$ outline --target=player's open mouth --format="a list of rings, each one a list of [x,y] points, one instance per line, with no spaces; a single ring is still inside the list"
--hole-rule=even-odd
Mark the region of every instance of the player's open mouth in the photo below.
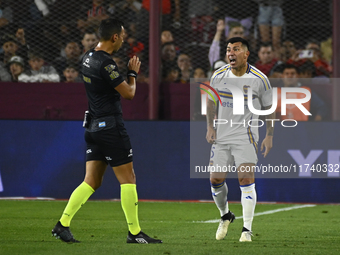
[[[229,59],[230,63],[231,64],[235,64],[236,63],[236,59],[231,58]]]

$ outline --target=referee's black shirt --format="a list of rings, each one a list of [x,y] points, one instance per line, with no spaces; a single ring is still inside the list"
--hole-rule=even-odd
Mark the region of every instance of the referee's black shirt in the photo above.
[[[82,65],[81,70],[88,100],[88,106],[91,117],[95,119],[102,117],[111,116],[122,117],[122,112],[119,92],[115,90],[115,87],[122,83],[124,79],[119,73],[117,65],[106,51],[96,51],[92,49],[86,52],[82,60]]]

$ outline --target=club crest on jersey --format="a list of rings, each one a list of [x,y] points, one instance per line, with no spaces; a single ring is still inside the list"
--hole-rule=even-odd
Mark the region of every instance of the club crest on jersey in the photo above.
[[[244,94],[247,94],[248,90],[248,88],[251,86],[247,85],[245,85],[244,84],[243,89]]]

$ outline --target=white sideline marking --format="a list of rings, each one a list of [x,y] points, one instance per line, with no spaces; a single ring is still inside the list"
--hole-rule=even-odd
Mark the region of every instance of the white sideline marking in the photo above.
[[[306,204],[304,205],[300,205],[289,207],[282,208],[278,209],[272,210],[256,213],[255,212],[254,216],[259,216],[263,215],[272,214],[279,212],[292,210],[297,209],[299,209],[309,207],[313,207],[317,205],[311,204]],[[217,220],[198,221],[194,221],[194,223],[217,223],[221,220],[219,219],[215,219]],[[244,217],[240,216],[237,216],[236,219],[241,219]]]

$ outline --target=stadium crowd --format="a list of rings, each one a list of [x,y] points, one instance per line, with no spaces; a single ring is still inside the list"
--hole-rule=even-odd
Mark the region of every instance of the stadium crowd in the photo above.
[[[246,0],[241,3],[237,1],[213,0],[162,0],[162,17],[160,37],[161,49],[161,66],[162,82],[188,84],[191,78],[204,77],[210,78],[215,63],[229,62],[225,57],[225,41],[232,37],[241,37],[250,41],[250,53],[249,62],[269,77],[283,79],[283,69],[288,64],[297,67],[297,76],[314,80],[323,77],[325,81],[332,77],[331,28],[331,0],[306,2],[300,3],[298,8],[295,0]],[[139,82],[148,82],[149,14],[151,0],[88,0],[84,1],[68,0],[22,0],[19,5],[17,1],[0,0],[0,35],[2,47],[0,51],[0,81],[37,82],[81,82],[79,68],[82,55],[99,41],[96,30],[101,20],[112,17],[124,20],[126,34],[124,44],[120,51],[113,56],[123,74],[126,70],[127,61],[134,55],[138,56],[143,63],[138,78]],[[311,18],[316,13],[324,13],[318,17],[318,24],[312,24]],[[274,86],[283,86],[283,80],[273,83]]]

